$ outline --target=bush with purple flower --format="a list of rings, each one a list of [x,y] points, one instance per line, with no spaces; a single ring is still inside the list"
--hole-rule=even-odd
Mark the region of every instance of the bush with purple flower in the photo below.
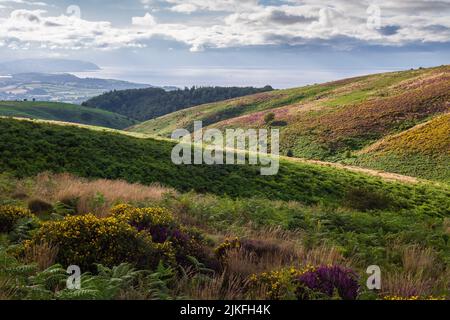
[[[158,243],[169,243],[174,249],[177,262],[181,264],[185,264],[189,261],[188,256],[193,256],[201,260],[204,260],[209,257],[205,257],[204,240],[202,234],[194,229],[185,227],[178,223],[171,212],[166,209],[159,207],[154,207],[140,208],[125,204],[119,204],[111,209],[111,214],[120,220],[125,222],[133,227],[138,231],[148,233],[152,238],[153,242]]]
[[[346,300],[354,300],[357,298],[359,289],[358,278],[357,274],[352,270],[339,266],[321,266],[301,274],[294,279],[297,285],[296,296],[301,300],[308,300],[317,297],[331,298],[336,297]]]

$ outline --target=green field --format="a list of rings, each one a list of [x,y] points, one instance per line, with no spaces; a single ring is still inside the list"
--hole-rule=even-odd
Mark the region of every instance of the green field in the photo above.
[[[123,129],[131,126],[135,124],[135,121],[121,115],[98,109],[94,109],[77,105],[51,102],[40,102],[22,101],[18,102],[14,101],[0,101],[0,116],[7,117],[20,117],[34,119],[39,119],[69,122],[106,127],[118,129]]]
[[[391,207],[396,210],[419,211],[431,215],[444,216],[449,213],[449,191],[447,187],[436,188],[430,184],[422,184],[410,185],[384,181],[378,178],[333,168],[310,164],[282,161],[279,174],[274,176],[260,176],[259,167],[247,165],[243,166],[174,165],[171,160],[172,142],[133,138],[124,135],[78,128],[3,119],[0,122],[1,134],[0,151],[2,155],[0,169],[4,172],[10,172],[19,177],[32,176],[44,171],[67,172],[86,177],[114,179],[124,179],[128,181],[149,184],[156,182],[183,191],[191,190],[235,197],[263,197],[274,200],[295,201],[311,204],[343,205],[353,189],[363,189],[367,193],[384,200],[384,204],[378,204],[385,208]]]

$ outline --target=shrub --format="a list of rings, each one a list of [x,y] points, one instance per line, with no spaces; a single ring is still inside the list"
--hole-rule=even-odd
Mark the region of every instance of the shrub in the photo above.
[[[298,275],[294,281],[298,283],[296,294],[299,300],[307,300],[311,298],[311,294],[323,294],[327,298],[333,297],[337,294],[341,299],[348,300],[354,300],[357,298],[359,289],[358,276],[352,270],[344,268],[340,266],[321,266],[316,269],[310,270],[299,275]]]
[[[237,238],[234,238],[230,239],[225,239],[214,251],[216,255],[216,256],[219,260],[224,261],[226,260],[226,257],[229,251],[234,249],[238,249],[241,247],[241,243],[239,239]]]
[[[53,208],[53,206],[49,203],[40,199],[31,199],[28,203],[28,207],[30,211],[34,214],[39,215],[48,214],[52,212]]]
[[[303,269],[292,268],[262,273],[258,275],[252,275],[249,282],[251,290],[264,290],[267,298],[273,300],[290,299],[295,298],[299,300],[328,299],[335,297],[347,300],[353,300],[357,298],[359,290],[358,277],[352,270],[344,268],[340,266],[321,266],[316,268],[311,266],[308,266]]]
[[[290,268],[288,269],[276,270],[268,272],[264,272],[260,274],[256,275],[252,275],[249,280],[250,291],[264,291],[264,299],[275,300],[292,299],[296,298],[295,291],[296,293],[296,286],[293,280],[295,276],[296,276],[302,273],[295,268]]]
[[[161,244],[168,243],[174,248],[177,262],[183,264],[189,261],[188,256],[194,256],[202,260],[206,259],[204,247],[204,242],[203,235],[198,231],[181,226],[175,219],[171,212],[163,208],[158,207],[144,208],[138,208],[124,204],[119,204],[111,209],[112,216],[131,226],[139,232],[144,232],[151,236],[153,242]]]
[[[82,216],[67,216],[64,220],[44,223],[41,228],[34,236],[33,240],[28,245],[43,243],[51,243],[59,248],[56,261],[66,266],[71,265],[78,265],[84,270],[91,270],[95,264],[102,264],[106,266],[112,266],[127,262],[146,268],[155,268],[161,260],[172,262],[173,258],[173,252],[169,243],[154,243],[147,233],[139,232],[130,225],[114,217],[98,218],[91,214]]]
[[[15,224],[20,220],[25,218],[32,217],[31,212],[27,209],[21,207],[8,205],[2,205],[0,208],[0,233],[7,233],[13,230]]]
[[[349,207],[361,211],[380,210],[384,210],[389,208],[393,206],[393,199],[385,192],[364,188],[352,188],[345,194],[345,204]]]

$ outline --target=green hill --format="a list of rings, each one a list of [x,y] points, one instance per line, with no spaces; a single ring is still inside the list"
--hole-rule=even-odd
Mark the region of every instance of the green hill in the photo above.
[[[129,130],[164,136],[169,136],[174,129],[181,128],[192,129],[194,120],[202,120],[206,126],[222,129],[238,127],[243,128],[279,128],[281,132],[281,147],[283,153],[305,158],[333,161],[344,160],[356,152],[389,135],[401,132],[425,121],[436,115],[450,111],[450,66],[441,66],[436,68],[413,70],[372,75],[294,89],[276,91],[244,97],[228,101],[198,106],[171,114],[136,125]],[[270,112],[274,119],[266,124],[265,118]]]
[[[137,122],[121,115],[98,109],[94,109],[70,104],[50,102],[13,101],[0,101],[0,116],[7,117],[20,117],[34,119],[39,119],[59,121],[69,122],[107,127],[117,129],[123,129],[131,126]]]
[[[416,126],[411,129],[395,135],[386,138],[364,149],[357,154],[357,158],[353,163],[359,166],[363,166],[378,169],[425,178],[450,182],[450,113],[436,117],[426,123]]]
[[[44,171],[61,172],[69,172],[84,177],[118,179],[147,184],[158,182],[181,191],[188,191],[192,190],[230,196],[234,198],[247,198],[260,197],[274,200],[297,201],[307,204],[320,204],[332,206],[350,206],[363,210],[391,210],[408,213],[413,212],[437,216],[446,216],[450,214],[450,190],[447,186],[424,183],[408,184],[387,181],[374,177],[341,169],[312,164],[282,161],[279,174],[274,176],[260,176],[259,167],[250,165],[230,166],[189,165],[181,166],[174,165],[171,160],[171,151],[174,144],[169,141],[135,138],[117,133],[101,132],[70,126],[62,126],[7,119],[0,119],[0,171],[9,172],[19,177],[32,176]]]
[[[195,87],[178,90],[167,91],[160,88],[151,88],[139,89],[116,91],[112,91],[91,99],[83,103],[82,105],[118,113],[137,120],[142,121],[151,119],[193,106],[216,101],[220,101],[261,92],[265,92],[273,90],[269,85],[263,88],[243,87]]]

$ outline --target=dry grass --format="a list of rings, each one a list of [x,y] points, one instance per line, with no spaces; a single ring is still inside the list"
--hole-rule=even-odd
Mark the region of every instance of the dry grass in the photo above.
[[[410,273],[415,274],[433,274],[437,267],[436,261],[437,259],[435,252],[430,248],[423,248],[416,245],[404,247],[402,254],[402,260],[403,270]]]
[[[410,272],[397,272],[393,273],[389,273],[385,274],[382,278],[382,295],[395,296],[405,297],[420,296],[430,296],[433,292],[434,282],[432,279],[417,275]]]
[[[9,300],[13,299],[15,292],[14,285],[15,281],[14,279],[6,278],[0,278],[0,301]]]
[[[300,233],[283,230],[279,227],[275,227],[262,230],[255,230],[249,231],[245,238],[241,238],[241,248],[229,251],[226,258],[226,263],[227,271],[233,275],[239,275],[247,277],[253,274],[290,267],[301,267],[309,265],[338,265],[351,266],[354,262],[344,258],[337,248],[325,245],[321,245],[310,249],[305,247]]]
[[[51,266],[55,264],[56,259],[58,252],[58,248],[47,243],[41,244],[35,244],[25,250],[24,259],[24,263],[29,264],[36,263],[39,271],[45,270]]]
[[[245,289],[247,286],[247,280],[240,276],[236,275],[230,275],[225,272],[224,273],[216,275],[211,278],[196,277],[189,274],[178,282],[178,291],[192,300],[241,300],[245,299]]]
[[[95,180],[90,180],[76,177],[69,174],[54,174],[44,173],[37,176],[30,192],[31,197],[54,203],[59,201],[63,201],[69,199],[76,199],[77,213],[83,214],[95,211],[100,216],[107,215],[111,206],[119,202],[128,202],[132,203],[146,201],[160,201],[165,194],[176,191],[157,185],[145,186],[138,183],[132,184],[119,180],[107,180],[103,179]]]
[[[402,267],[401,271],[382,273],[382,294],[404,297],[418,296],[425,297],[446,291],[450,282],[450,270],[444,265],[438,262],[437,254],[430,248],[424,248],[418,245],[403,246],[393,245],[391,249],[393,253],[398,251],[401,255]]]

